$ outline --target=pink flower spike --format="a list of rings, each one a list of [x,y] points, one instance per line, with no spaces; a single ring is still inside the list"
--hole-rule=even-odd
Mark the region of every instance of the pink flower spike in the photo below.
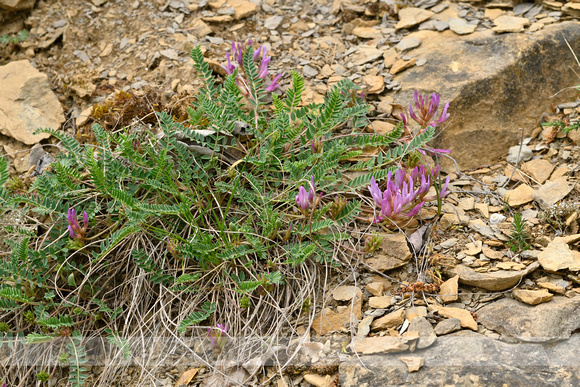
[[[380,206],[383,200],[383,194],[379,186],[374,177],[371,178],[370,186],[368,187],[371,194],[376,204]]]
[[[401,215],[408,217],[412,217],[417,215],[420,211],[424,203],[425,202],[421,202],[409,212]]]
[[[88,215],[86,211],[83,211],[83,228],[82,226],[81,230],[83,233],[83,235],[86,231],[88,227],[88,221],[89,223]]]
[[[262,49],[263,45],[261,45],[254,51],[253,55],[253,59],[255,62],[259,56]]]
[[[272,92],[275,90],[279,87],[279,83],[278,85],[277,82],[283,75],[283,73],[280,73],[274,78],[270,84],[266,89],[266,91],[271,92]]]
[[[296,197],[296,202],[299,207],[303,210],[307,210],[310,206],[309,195],[305,188],[302,186],[300,186],[298,195]]]

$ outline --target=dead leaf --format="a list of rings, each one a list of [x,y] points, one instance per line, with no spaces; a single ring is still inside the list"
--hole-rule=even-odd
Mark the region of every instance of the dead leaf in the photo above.
[[[195,376],[200,369],[201,368],[193,368],[195,369],[191,369],[184,372],[177,381],[174,387],[178,387],[187,386]]]

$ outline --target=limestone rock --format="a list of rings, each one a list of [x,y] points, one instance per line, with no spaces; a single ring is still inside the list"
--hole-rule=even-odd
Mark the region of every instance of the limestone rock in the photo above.
[[[367,337],[370,332],[370,327],[374,317],[370,316],[367,316],[360,321],[357,327],[357,331],[356,336],[358,338],[362,338]]]
[[[374,296],[379,297],[383,295],[384,289],[384,282],[376,281],[377,282],[373,282],[366,285],[365,289]]]
[[[580,252],[570,249],[567,242],[568,238],[555,237],[548,245],[545,249],[538,254],[538,262],[546,271],[553,272],[566,269],[574,271],[580,271]]]
[[[363,82],[368,86],[367,93],[368,94],[379,94],[384,90],[385,86],[384,80],[382,76],[379,75],[375,76],[371,75],[367,75],[363,77]]]
[[[12,12],[25,10],[33,8],[35,4],[36,0],[0,0],[0,9],[4,9],[4,10]]]
[[[516,345],[495,340],[476,333],[466,332],[465,333],[440,337],[434,345],[427,350],[421,352],[425,365],[420,371],[410,373],[407,365],[400,360],[400,354],[381,354],[365,356],[363,361],[354,355],[339,365],[340,383],[341,387],[416,386],[438,385],[445,386],[491,385],[496,386],[529,386],[580,385],[580,367],[577,361],[577,352],[580,345],[580,335],[574,335],[568,340],[550,344],[525,343]]]
[[[416,346],[417,349],[423,349],[429,347],[437,340],[437,336],[432,326],[425,318],[421,316],[417,316],[411,320],[410,324],[407,330],[409,332],[417,332],[419,336],[419,339]]]
[[[507,200],[510,206],[515,207],[531,202],[533,200],[534,189],[529,186],[525,184],[521,184],[516,188],[512,190],[507,191],[504,196],[504,200]]]
[[[564,294],[566,293],[566,289],[564,286],[560,286],[557,284],[550,282],[537,282],[537,285],[550,291],[551,292],[560,294]]]
[[[528,18],[503,15],[498,17],[493,20],[495,25],[492,29],[495,33],[516,32],[524,32],[524,27],[529,26],[530,22]]]
[[[403,324],[405,317],[405,309],[400,309],[390,313],[378,319],[374,320],[371,326],[371,331],[385,330],[389,328],[395,328]]]
[[[352,62],[357,65],[361,65],[370,62],[372,62],[383,56],[384,52],[373,47],[365,46],[359,46],[356,52],[353,53],[351,57]]]
[[[546,342],[565,339],[570,337],[571,333],[580,328],[580,295],[572,298],[560,297],[554,297],[550,302],[533,306],[526,305],[512,299],[503,299],[487,305],[478,310],[478,320],[482,325],[503,335],[524,341],[535,342]]]
[[[542,208],[546,208],[556,203],[567,196],[571,192],[574,187],[574,184],[568,182],[566,177],[560,177],[554,180],[549,181],[533,192],[532,196],[534,200],[538,202]]]
[[[394,75],[402,71],[412,67],[417,63],[417,59],[416,58],[412,58],[409,60],[399,59],[395,61],[395,63],[391,66],[390,73]]]
[[[512,292],[514,297],[515,298],[524,303],[531,305],[535,305],[549,301],[553,298],[553,294],[550,293],[547,289],[537,290],[530,290],[516,289]]]
[[[210,26],[206,24],[203,20],[199,19],[193,23],[193,24],[191,28],[194,35],[195,34],[197,37],[202,38],[212,33],[213,32]]]
[[[49,85],[47,76],[34,68],[27,60],[11,62],[0,68],[0,79],[2,83],[2,91],[0,95],[0,133],[13,138],[27,145],[33,145],[51,136],[48,134],[31,135],[38,128],[50,128],[58,130],[65,119],[63,109]]]
[[[440,287],[439,296],[440,294],[441,300],[445,303],[456,301],[458,298],[458,282],[460,276],[456,275],[443,283]]]
[[[399,359],[404,363],[406,364],[410,373],[418,371],[424,364],[424,358],[420,357],[400,357]]]
[[[439,336],[448,334],[456,331],[461,330],[461,325],[459,319],[455,318],[449,318],[440,322],[436,325],[434,329],[435,333]]]
[[[498,291],[505,290],[515,285],[527,275],[537,269],[541,265],[537,262],[534,262],[521,271],[508,271],[502,270],[493,272],[481,273],[474,270],[464,265],[457,265],[456,267],[446,270],[445,273],[449,276],[459,275],[459,282],[466,285],[478,287],[494,291]]]
[[[418,47],[421,43],[421,39],[418,38],[414,36],[407,36],[400,40],[395,47],[398,50],[402,52]]]
[[[356,36],[361,38],[372,39],[381,39],[383,36],[383,34],[379,29],[371,27],[356,27],[352,30],[352,34]]]
[[[474,319],[470,312],[464,309],[453,307],[442,307],[434,306],[434,308],[441,316],[449,318],[455,318],[459,320],[461,327],[472,329],[473,331],[477,331],[477,323]]]
[[[411,7],[406,7],[399,11],[399,21],[394,28],[399,29],[409,28],[421,23],[426,20],[430,18],[434,13],[430,11],[419,8]]]
[[[317,374],[307,373],[308,374],[304,374],[304,380],[312,385],[316,387],[330,387],[334,385],[333,381],[334,377],[333,375],[321,375]]]
[[[312,324],[312,328],[321,336],[334,331],[347,332],[349,324],[357,320],[360,320],[362,316],[362,291],[355,287],[344,286],[338,288],[337,297],[342,300],[345,299],[349,300],[352,299],[352,302],[347,306],[339,307],[336,312],[330,308],[326,308],[318,314]],[[345,290],[340,288],[352,288]],[[355,298],[351,297],[354,292]]]
[[[278,28],[278,26],[282,23],[283,19],[283,16],[279,15],[274,15],[264,20],[264,27],[270,30],[274,30]]]
[[[469,24],[465,19],[459,18],[451,18],[449,21],[449,29],[457,34],[462,35],[470,34],[474,32],[477,26],[476,24]]]
[[[520,165],[522,162],[530,160],[532,158],[533,154],[532,150],[526,145],[522,145],[521,148],[518,144],[518,146],[513,146],[509,148],[509,153],[506,159],[507,163],[516,164],[519,160]]]
[[[410,68],[394,77],[403,87],[392,95],[396,102],[406,107],[411,103],[415,89],[422,94],[431,94],[434,90],[441,94],[441,103],[450,102],[451,119],[441,124],[446,128],[432,143],[434,148],[453,149],[453,156],[463,169],[476,168],[484,164],[492,164],[507,152],[509,146],[520,141],[521,135],[519,128],[524,128],[525,135],[529,135],[537,125],[537,112],[549,111],[551,103],[567,102],[576,98],[574,90],[563,92],[552,98],[569,80],[575,77],[573,71],[577,66],[562,35],[566,37],[572,48],[580,45],[580,23],[571,21],[549,25],[533,35],[517,34],[494,35],[493,31],[477,31],[469,35],[459,36],[452,32],[418,31],[411,34],[423,40],[421,46],[408,52],[409,56],[428,60],[424,66]]]
[[[243,0],[227,0],[227,6],[234,8],[234,19],[237,20],[245,18],[254,14],[259,10],[259,5],[255,3],[249,1]]]
[[[573,2],[566,2],[566,4],[561,9],[563,13],[570,15],[573,17],[578,18],[580,17],[580,3],[572,1]]]
[[[397,234],[381,234],[383,241],[381,248],[376,252],[374,256],[366,260],[366,263],[375,269],[382,272],[394,269],[403,266],[410,261],[412,254],[407,244],[407,240],[404,233],[399,233]]]
[[[393,297],[389,296],[383,296],[379,297],[370,297],[369,300],[369,307],[375,309],[386,309],[393,305],[394,301]]]
[[[355,351],[361,354],[386,353],[393,353],[406,351],[409,347],[406,343],[404,339],[397,337],[383,336],[385,337],[368,337],[356,342],[354,346]]]
[[[333,298],[337,301],[349,301],[356,297],[362,297],[362,291],[355,286],[340,286],[334,290],[332,294]]]
[[[530,175],[531,177],[539,183],[542,184],[549,178],[551,174],[554,169],[554,165],[548,160],[544,159],[535,159],[525,163],[523,166],[523,171]]]

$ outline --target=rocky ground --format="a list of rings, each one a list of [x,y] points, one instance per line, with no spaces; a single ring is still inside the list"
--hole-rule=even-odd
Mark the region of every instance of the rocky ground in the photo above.
[[[281,378],[268,368],[252,384],[269,379],[277,386],[343,386],[427,383],[464,384],[475,378],[482,384],[505,382],[500,366],[515,367],[513,382],[527,380],[536,384],[580,384],[572,362],[541,360],[573,358],[580,325],[579,185],[580,130],[566,134],[540,123],[562,121],[565,126],[578,122],[580,103],[572,87],[580,83],[580,68],[568,46],[580,54],[580,3],[548,1],[529,3],[507,0],[462,3],[420,0],[405,4],[394,1],[176,0],[127,1],[87,0],[48,1],[0,0],[0,35],[29,31],[27,40],[0,45],[0,89],[11,90],[0,97],[0,133],[0,148],[13,160],[12,173],[28,178],[44,154],[37,146],[53,140],[31,135],[31,129],[47,126],[73,133],[81,139],[89,134],[88,125],[99,118],[92,108],[120,89],[135,94],[142,101],[120,113],[111,128],[132,124],[132,118],[151,119],[151,106],[180,113],[199,86],[188,52],[199,43],[217,74],[232,40],[264,43],[272,56],[271,73],[285,72],[280,93],[288,86],[290,70],[300,71],[307,79],[306,102],[320,102],[329,87],[345,77],[362,86],[372,109],[370,131],[387,132],[412,98],[412,90],[441,93],[443,101],[450,101],[452,118],[435,142],[452,150],[459,167],[447,161],[446,171],[452,178],[451,193],[446,199],[441,220],[431,228],[419,228],[419,252],[413,250],[404,234],[385,235],[383,246],[372,256],[359,261],[356,274],[334,279],[325,306],[312,324],[311,342],[306,344],[303,358]],[[509,247],[514,211],[520,211],[530,234],[529,249],[515,253]],[[43,108],[40,116],[11,116],[17,96]],[[157,377],[156,385],[173,385],[184,370],[179,367]],[[29,91],[30,79],[45,88],[35,92]],[[486,373],[477,371],[477,361],[492,369]],[[559,342],[558,350],[550,349],[541,343]],[[433,211],[424,211],[425,221],[434,216]],[[530,362],[529,353],[541,353]],[[409,238],[417,228],[406,230]]]

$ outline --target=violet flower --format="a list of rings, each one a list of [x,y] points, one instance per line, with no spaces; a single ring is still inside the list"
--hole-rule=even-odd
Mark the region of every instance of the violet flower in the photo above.
[[[320,196],[317,196],[315,190],[315,184],[313,175],[311,175],[311,189],[307,192],[305,188],[302,186],[299,187],[299,192],[296,198],[296,203],[301,210],[306,216],[306,211],[310,209],[315,207],[319,200],[322,195],[320,192]]]
[[[67,216],[68,228],[69,234],[72,239],[84,239],[84,235],[88,227],[88,215],[85,210],[83,213],[83,226],[81,227],[78,221],[76,213],[74,208],[69,208]]]
[[[221,351],[225,343],[224,338],[227,334],[227,324],[222,325],[218,323],[215,328],[207,328],[208,334],[210,338],[212,350]]]
[[[435,120],[434,118],[439,108],[440,99],[440,95],[434,92],[429,99],[427,96],[419,95],[415,90],[414,97],[414,102],[410,104],[409,109],[410,117],[420,125],[423,130],[428,126],[435,126],[447,120],[451,116],[447,111],[449,106],[449,102],[446,103],[438,119]],[[413,104],[414,104],[417,111],[417,114],[413,109]]]
[[[233,61],[238,63],[240,70],[237,76],[236,83],[240,88],[243,95],[249,95],[247,88],[243,86],[249,83],[244,79],[243,54],[243,47],[241,43],[232,42],[231,48],[231,52],[226,53],[226,59],[227,63],[222,65],[221,66],[228,75],[232,75],[236,67],[232,62]],[[258,77],[265,81],[268,78],[269,66],[271,59],[267,54],[267,48],[262,43],[258,48],[253,51],[252,57],[255,62],[260,61],[258,69]],[[280,73],[274,77],[274,78],[265,89],[267,92],[272,92],[280,86],[278,82],[284,73]],[[253,44],[250,39],[247,44],[252,48]]]
[[[279,86],[278,81],[283,75],[283,73],[279,73],[266,88],[266,91],[271,92],[272,92],[278,88]]]
[[[439,166],[430,171],[426,170],[424,166],[420,166],[413,169],[410,174],[406,174],[404,168],[400,168],[393,174],[391,170],[387,176],[387,181],[386,188],[383,193],[374,177],[371,178],[371,182],[368,188],[375,203],[380,209],[380,215],[374,219],[374,223],[379,223],[385,219],[397,220],[405,217],[409,218],[418,214],[425,202],[433,200],[438,196],[430,197],[425,197],[432,185],[433,179],[439,174]],[[448,194],[447,185],[449,181],[449,176],[439,193],[439,197],[442,198]]]

